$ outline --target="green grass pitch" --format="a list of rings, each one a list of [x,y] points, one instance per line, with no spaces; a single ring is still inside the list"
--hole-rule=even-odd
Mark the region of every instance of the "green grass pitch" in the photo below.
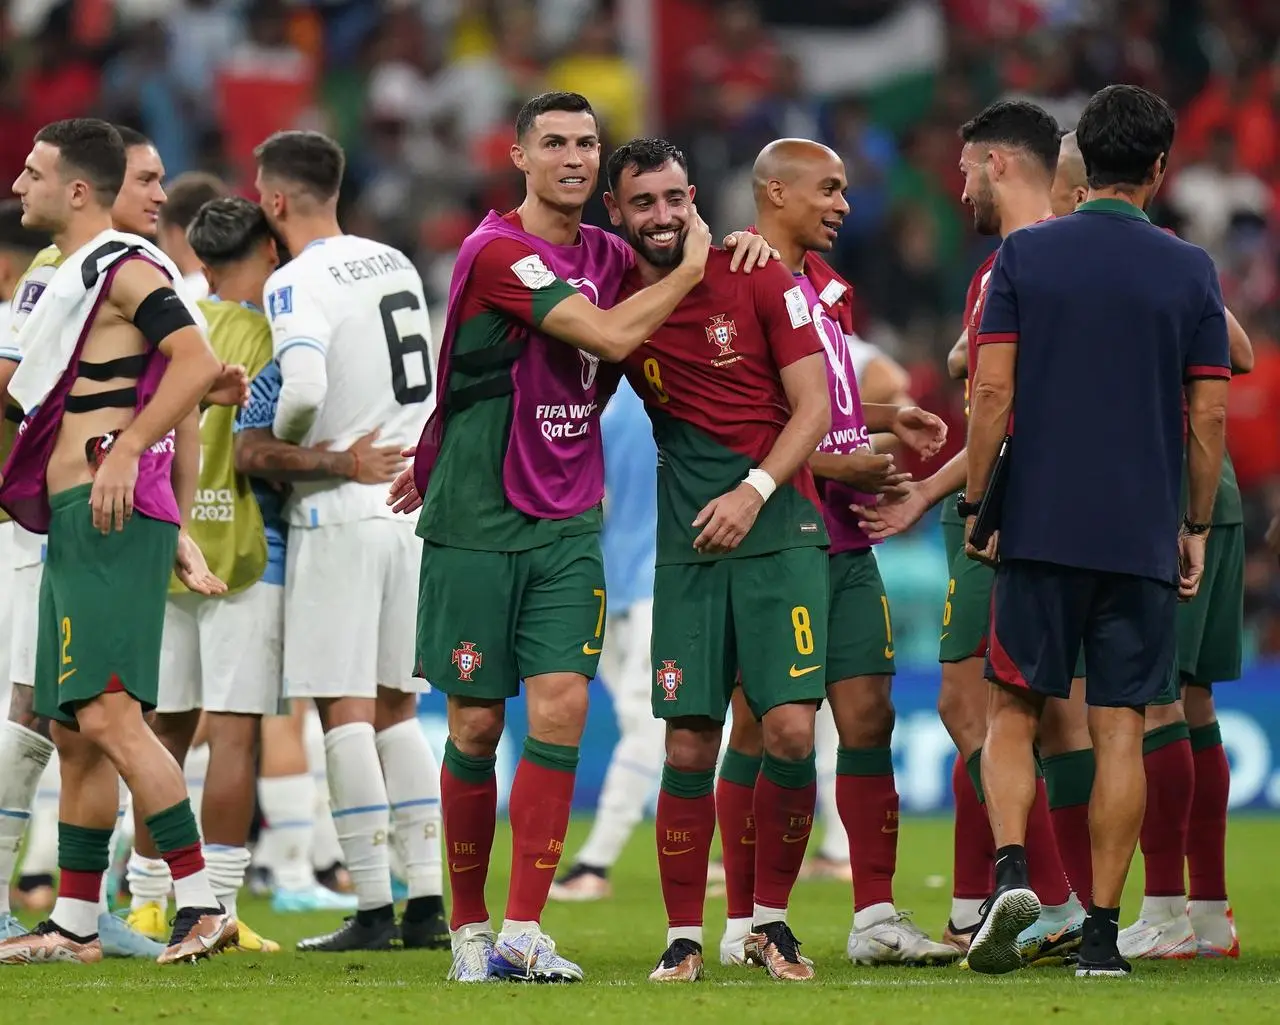
[[[846,886],[834,883],[800,882],[793,897],[791,923],[819,971],[816,984],[769,983],[758,970],[724,968],[714,959],[724,915],[723,899],[708,901],[708,971],[701,984],[656,986],[645,980],[664,945],[664,922],[649,824],[636,833],[613,875],[614,899],[590,905],[550,905],[543,924],[567,955],[582,963],[589,981],[576,986],[446,985],[447,952],[398,952],[355,956],[301,955],[289,949],[297,939],[335,926],[340,915],[275,916],[264,902],[244,901],[240,912],[256,929],[286,946],[277,956],[227,955],[193,967],[115,961],[96,966],[0,967],[0,1016],[16,1025],[96,1021],[128,1023],[174,1019],[205,1025],[290,1025],[461,1022],[550,1025],[741,1021],[747,1014],[758,1021],[911,1025],[989,1025],[993,1022],[1075,1021],[1183,1025],[1238,1025],[1280,1022],[1280,879],[1275,858],[1280,846],[1280,818],[1234,817],[1229,834],[1229,879],[1244,952],[1239,962],[1140,963],[1129,980],[1076,980],[1070,970],[1044,967],[992,980],[954,969],[855,969],[843,956],[852,907]],[[896,898],[936,938],[949,909],[950,821],[903,817]],[[500,827],[496,871],[490,880],[490,909],[500,918],[509,848],[505,829]],[[1130,877],[1123,917],[1131,921],[1140,905],[1140,859]],[[586,822],[576,821],[566,850],[573,851],[585,834]]]

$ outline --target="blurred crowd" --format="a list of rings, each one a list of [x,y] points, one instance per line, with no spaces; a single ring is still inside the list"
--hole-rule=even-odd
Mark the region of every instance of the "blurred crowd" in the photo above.
[[[514,112],[527,96],[549,88],[583,91],[602,114],[607,145],[650,131],[673,137],[688,154],[700,210],[718,232],[740,227],[752,219],[748,168],[762,144],[781,135],[820,138],[844,156],[851,210],[834,261],[858,291],[858,330],[908,367],[916,399],[948,416],[956,446],[964,436],[960,394],[945,377],[943,358],[958,334],[965,284],[995,240],[976,237],[960,197],[956,127],[988,102],[1009,94],[1035,99],[1069,129],[1092,91],[1113,81],[1134,81],[1162,92],[1181,113],[1171,172],[1154,216],[1213,254],[1228,302],[1254,339],[1258,368],[1232,385],[1229,438],[1249,516],[1248,613],[1259,651],[1280,653],[1280,573],[1261,549],[1261,534],[1280,501],[1280,7],[1275,0],[4,0],[0,2],[0,173],[16,175],[35,127],[63,117],[92,113],[137,126],[155,141],[171,177],[191,168],[214,171],[251,193],[252,146],[278,127],[316,127],[337,137],[349,154],[342,213],[348,230],[389,240],[414,256],[437,299],[444,294],[456,247],[487,209],[515,206],[523,189],[507,158]],[[598,202],[588,218],[605,222]]]

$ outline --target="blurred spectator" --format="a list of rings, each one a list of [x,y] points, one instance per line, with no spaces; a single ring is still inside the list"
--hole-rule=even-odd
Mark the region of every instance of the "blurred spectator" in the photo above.
[[[577,92],[590,96],[593,107],[600,117],[605,140],[610,148],[643,134],[643,93],[641,79],[629,62],[620,55],[615,21],[610,13],[601,9],[588,19],[571,47],[551,65],[547,75],[547,87],[556,90]]]
[[[1221,259],[1232,218],[1247,213],[1263,219],[1269,212],[1272,204],[1271,192],[1260,178],[1240,166],[1235,140],[1226,128],[1218,128],[1212,134],[1209,150],[1204,160],[1193,164],[1177,173],[1169,187],[1166,202],[1181,220],[1183,237],[1207,250],[1217,259]]]

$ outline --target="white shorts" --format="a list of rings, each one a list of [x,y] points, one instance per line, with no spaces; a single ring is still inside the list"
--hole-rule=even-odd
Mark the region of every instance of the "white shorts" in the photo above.
[[[260,715],[276,715],[281,698],[284,587],[259,581],[240,593],[224,597],[209,597],[193,594],[172,595],[166,603],[157,704],[160,713],[174,713],[202,709],[209,712]]]
[[[284,692],[287,698],[376,697],[378,685],[410,693],[429,691],[427,681],[414,677],[418,584],[422,542],[416,535],[413,518],[375,518],[312,528],[290,528],[286,571]]]
[[[8,648],[8,681],[34,687],[39,625],[39,602],[43,570],[42,554],[45,541],[45,536],[28,532],[14,524],[4,524],[12,530],[10,543],[11,588],[12,602],[7,636]]]
[[[12,539],[14,524],[10,521],[0,523],[0,717],[7,717],[11,677],[10,671],[13,598],[13,580]]]

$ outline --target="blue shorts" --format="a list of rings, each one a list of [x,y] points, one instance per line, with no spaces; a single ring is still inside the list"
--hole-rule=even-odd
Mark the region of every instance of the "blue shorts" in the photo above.
[[[999,563],[993,587],[992,616],[986,678],[1008,686],[1025,688],[1043,696],[1067,698],[1081,645],[1087,666],[1086,703],[1095,707],[1143,707],[1158,697],[1170,678],[1176,652],[1177,592],[1173,585],[1134,575],[1094,571],[1029,560],[1010,560]]]

